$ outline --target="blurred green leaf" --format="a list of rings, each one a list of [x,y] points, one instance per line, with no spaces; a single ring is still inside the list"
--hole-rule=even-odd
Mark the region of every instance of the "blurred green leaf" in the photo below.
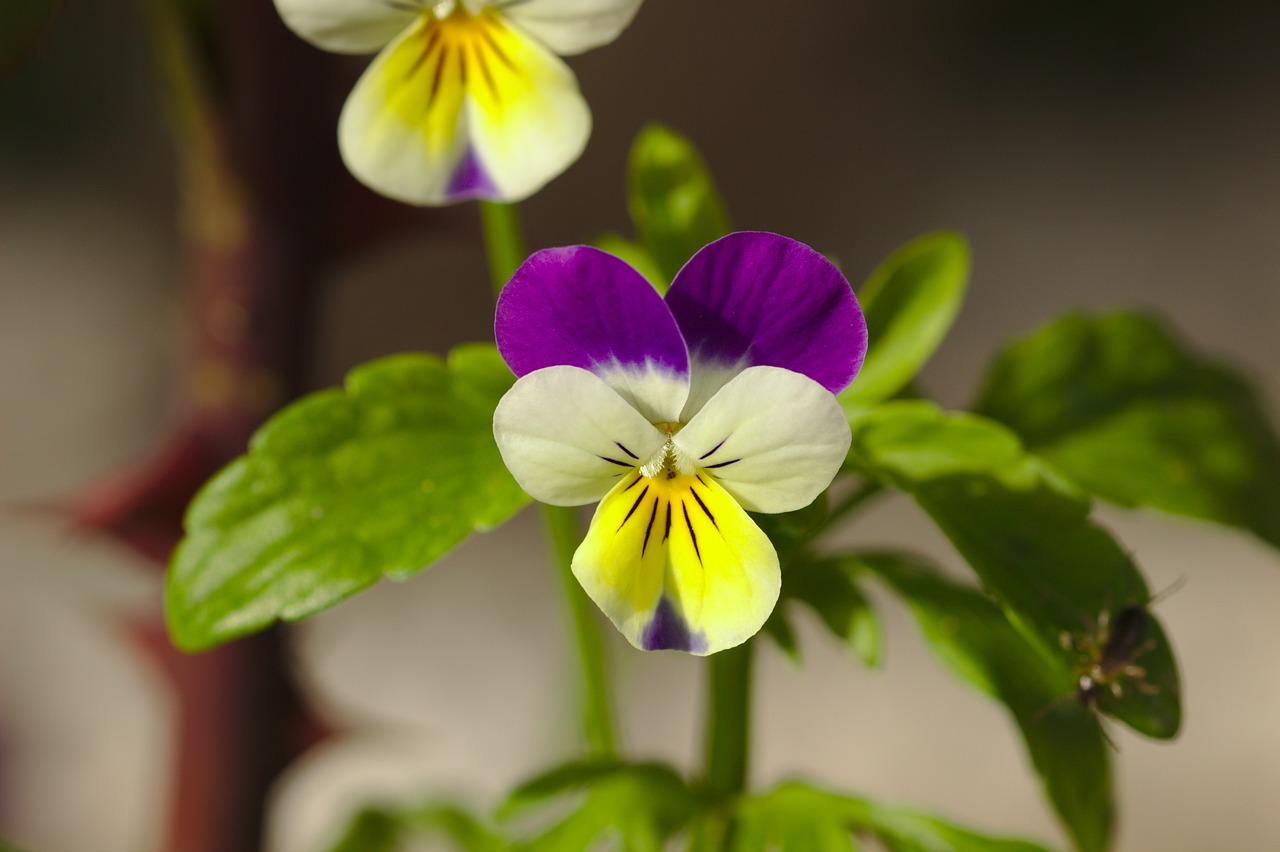
[[[421,807],[409,809],[368,808],[357,813],[341,839],[331,848],[330,852],[401,852],[405,850],[419,848],[417,840],[442,837],[452,842],[452,847],[467,852],[498,852],[506,848],[504,841],[465,811],[453,805],[429,804]]]
[[[1032,762],[1044,785],[1046,794],[1081,852],[1098,852],[1107,848],[1113,824],[1112,786],[1106,742],[1097,717],[1074,701],[1075,674],[1059,660],[1044,658],[1008,621],[999,608],[981,592],[952,582],[920,559],[893,553],[862,553],[848,557],[856,567],[872,572],[908,603],[929,643],[942,662],[960,678],[1005,704],[1019,727]]]
[[[598,237],[594,242],[595,247],[608,252],[625,261],[644,276],[660,294],[665,294],[670,283],[652,255],[647,249],[635,242],[615,233],[607,233]]]
[[[846,852],[862,848],[854,842],[856,836],[867,834],[874,836],[891,852],[1044,852],[1044,847],[1031,842],[980,835],[934,817],[907,810],[883,806],[863,798],[826,792],[799,782],[787,782],[764,794],[742,800],[738,807],[738,822],[731,848],[736,852],[756,852],[760,850],[778,850],[782,852]]]
[[[639,241],[655,260],[665,282],[669,282],[690,257],[705,245],[727,234],[731,228],[723,203],[701,155],[687,138],[660,124],[650,124],[641,129],[631,149],[628,167],[628,200],[630,213]]]
[[[7,0],[0,4],[0,79],[5,78],[39,50],[56,16],[64,5],[64,0]]]
[[[792,664],[798,666],[802,663],[802,658],[794,630],[786,611],[786,607],[782,606],[780,602],[774,609],[770,616],[763,626],[764,633],[771,638]]]
[[[751,518],[771,540],[778,554],[784,570],[788,569],[791,561],[801,554],[801,549],[826,522],[829,510],[828,494],[824,491],[808,505],[798,510],[779,514],[751,513]]]
[[[401,580],[423,569],[477,529],[496,527],[528,501],[505,468],[492,437],[492,415],[498,401],[514,379],[491,344],[455,348],[447,363],[431,355],[401,355],[370,362],[349,374],[346,390],[327,390],[305,397],[273,417],[252,439],[249,452],[216,475],[195,498],[186,517],[186,537],[175,551],[167,579],[166,611],[171,637],[180,648],[197,651],[264,627],[276,619],[298,620],[341,601],[385,576]]]
[[[880,405],[854,424],[850,459],[864,473],[911,494],[953,543],[1016,627],[1047,655],[1057,655],[1066,665],[1078,665],[1078,655],[1061,644],[1062,637],[1095,633],[1104,616],[1126,606],[1144,605],[1151,599],[1144,580],[1128,554],[1109,533],[1089,519],[1090,500],[1037,458],[1025,452],[1015,434],[1002,425],[975,415],[943,413],[930,403],[903,400]],[[1153,617],[1140,662],[1146,670],[1146,689],[1127,689],[1118,700],[1104,694],[1098,706],[1146,735],[1165,739],[1176,735],[1181,717],[1177,671],[1162,629]]]
[[[842,797],[814,789],[798,782],[788,782],[767,793],[746,799],[739,804],[731,849],[735,852],[758,852],[762,850],[776,850],[780,852],[853,852],[862,846],[855,843],[852,825],[846,814]]]
[[[858,297],[867,321],[869,346],[864,364],[852,385],[840,394],[841,403],[850,411],[855,412],[891,397],[909,384],[945,338],[961,306],[968,278],[970,265],[968,245],[962,237],[954,233],[940,232],[923,236],[897,250],[875,270],[859,292]]]
[[[654,763],[630,764],[614,760],[568,764],[530,780],[512,793],[500,809],[499,816],[506,821],[566,794],[583,793],[582,798],[565,817],[530,841],[515,844],[514,848],[531,852],[555,852],[592,849],[607,839],[612,843],[608,848],[632,852],[661,852],[665,842],[685,825],[695,813],[695,796],[676,772],[664,765]]]
[[[817,614],[822,624],[850,651],[870,667],[878,666],[881,660],[883,640],[880,622],[870,603],[843,562],[834,560],[823,560],[799,565],[784,574],[782,594],[784,601],[792,600],[805,604]]]
[[[330,852],[398,852],[402,842],[402,824],[395,814],[383,810],[370,808],[358,812],[353,818],[346,831],[336,844],[331,848]]]
[[[977,410],[1013,428],[1030,449],[1044,457],[1081,486],[1110,501],[1127,506],[1141,505],[1248,529],[1272,545],[1280,546],[1280,443],[1255,390],[1242,376],[1189,350],[1162,323],[1142,314],[1119,312],[1098,316],[1070,315],[1054,321],[1003,351],[988,374]]]

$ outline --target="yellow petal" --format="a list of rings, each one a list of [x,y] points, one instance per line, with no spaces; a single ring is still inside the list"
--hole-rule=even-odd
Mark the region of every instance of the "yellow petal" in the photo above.
[[[634,646],[644,649],[678,649],[705,656],[741,643],[758,632],[775,606],[781,582],[777,555],[769,539],[708,473],[670,477],[664,472],[651,479],[636,473],[625,478],[600,502],[588,533],[573,560],[573,571],[588,594]]]

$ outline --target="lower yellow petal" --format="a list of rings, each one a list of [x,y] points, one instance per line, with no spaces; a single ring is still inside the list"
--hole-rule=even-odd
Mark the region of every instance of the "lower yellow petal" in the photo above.
[[[634,646],[644,649],[674,649],[705,655],[739,644],[757,633],[776,605],[781,576],[776,552],[768,538],[709,474],[647,478],[635,472],[622,479],[598,506],[590,528],[573,561],[574,573],[590,596]]]

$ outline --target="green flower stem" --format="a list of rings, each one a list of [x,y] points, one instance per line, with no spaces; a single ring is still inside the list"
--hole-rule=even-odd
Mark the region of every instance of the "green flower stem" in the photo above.
[[[495,299],[515,271],[527,256],[524,243],[518,209],[515,204],[481,201],[479,203],[487,257]]]
[[[705,739],[706,748],[705,781],[707,792],[715,798],[730,797],[745,791],[749,760],[753,640],[711,656],[708,660],[708,700]]]
[[[541,505],[544,526],[552,546],[566,605],[569,611],[577,647],[582,679],[583,725],[588,747],[594,757],[612,756],[616,749],[610,686],[601,639],[591,603],[572,574],[570,562],[582,535],[575,511],[569,508]],[[518,210],[515,205],[481,201],[480,207],[485,246],[495,298],[526,256]]]
[[[549,533],[560,578],[573,625],[582,673],[583,722],[586,739],[592,756],[611,757],[616,751],[611,697],[601,638],[594,619],[593,606],[572,574],[571,561],[582,535],[575,509],[541,504],[544,526]]]

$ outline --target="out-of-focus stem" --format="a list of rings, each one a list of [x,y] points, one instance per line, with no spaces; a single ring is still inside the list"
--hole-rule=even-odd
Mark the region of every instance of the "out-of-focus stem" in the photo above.
[[[718,799],[734,796],[745,790],[749,760],[752,686],[753,640],[708,657],[707,682],[707,709],[705,739],[705,787],[711,796]]]
[[[526,256],[518,209],[515,204],[479,201],[491,282],[496,297]]]
[[[190,355],[181,375],[182,414],[172,439],[144,462],[75,501],[80,523],[111,532],[162,560],[181,535],[181,512],[200,482],[244,450],[250,434],[275,408],[304,389],[317,280],[334,250],[337,188],[344,179],[336,153],[323,144],[333,134],[327,87],[332,61],[286,32],[272,6],[256,0],[222,0],[198,15],[195,4],[140,0],[177,156],[178,233],[183,251],[184,306],[189,320]],[[196,852],[261,848],[265,800],[280,771],[299,751],[305,716],[289,681],[282,630],[271,630],[195,657],[182,655],[166,640],[158,611],[150,623],[134,626],[140,641],[167,674],[176,718],[164,849]]]

